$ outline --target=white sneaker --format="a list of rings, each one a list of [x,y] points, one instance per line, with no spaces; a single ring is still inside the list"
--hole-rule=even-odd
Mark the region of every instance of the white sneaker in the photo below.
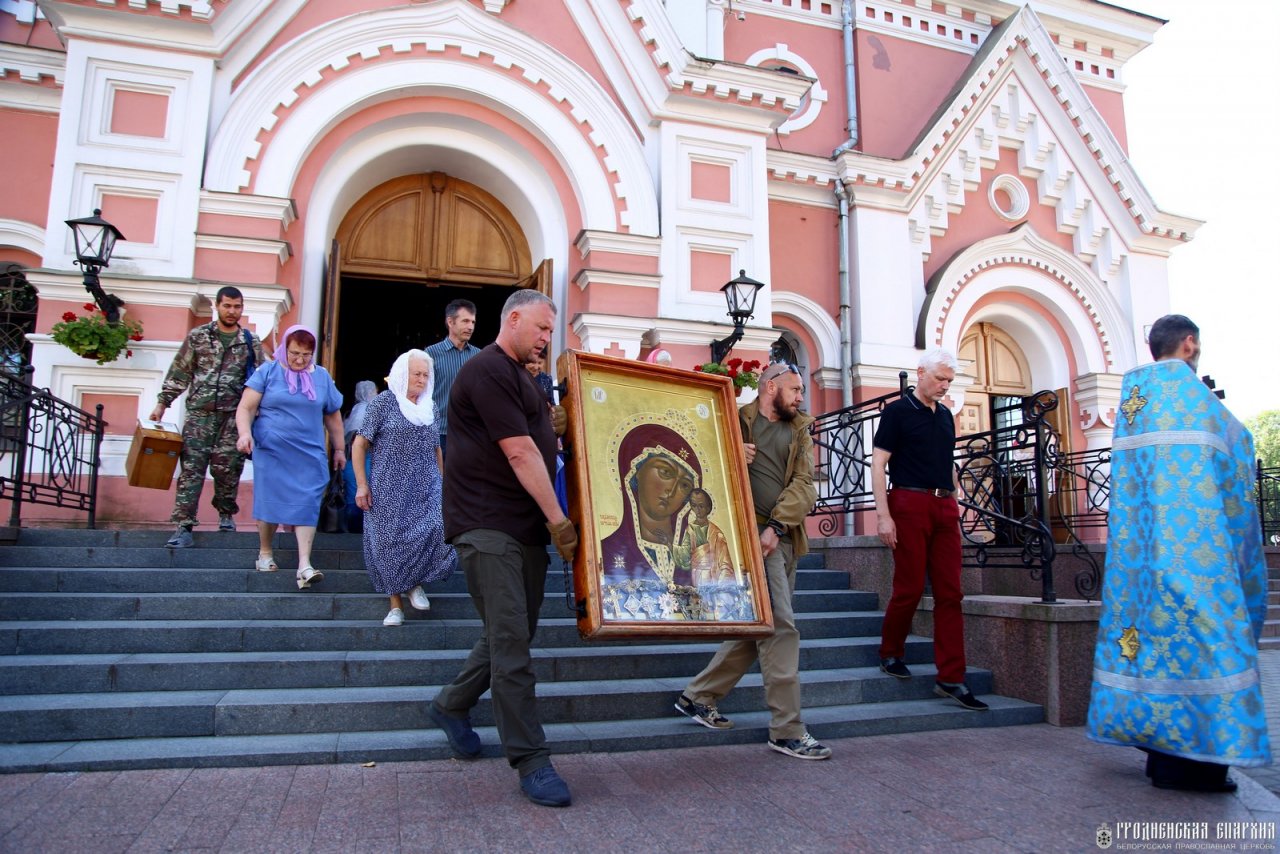
[[[404,621],[404,617],[402,609],[398,608],[392,608],[382,622],[384,626],[401,626]]]
[[[415,586],[409,593],[409,600],[411,605],[417,610],[422,611],[426,611],[430,609],[430,602],[428,597],[420,586]]]

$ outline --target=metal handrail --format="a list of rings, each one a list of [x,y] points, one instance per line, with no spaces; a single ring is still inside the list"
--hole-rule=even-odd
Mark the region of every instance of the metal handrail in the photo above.
[[[21,527],[22,504],[40,504],[66,508],[87,513],[87,528],[95,528],[98,481],[101,462],[101,449],[105,427],[102,404],[97,405],[94,415],[57,398],[47,389],[38,389],[30,384],[31,366],[23,365],[14,370],[0,370],[0,498],[11,501],[9,527]]]
[[[1259,458],[1255,463],[1257,500],[1264,545],[1280,546],[1280,466],[1265,467]]]

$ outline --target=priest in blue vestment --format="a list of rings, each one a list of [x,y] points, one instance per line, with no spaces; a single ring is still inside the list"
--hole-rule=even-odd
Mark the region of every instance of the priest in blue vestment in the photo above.
[[[1227,775],[1228,766],[1259,766],[1272,762],[1257,663],[1257,646],[1266,613],[1267,577],[1253,483],[1254,451],[1251,435],[1195,374],[1200,348],[1198,327],[1181,315],[1167,315],[1154,323],[1148,339],[1155,362],[1126,372],[1114,431],[1106,565],[1086,734],[1096,741],[1137,747],[1147,752],[1147,773],[1156,787],[1211,792],[1233,792],[1237,786]]]

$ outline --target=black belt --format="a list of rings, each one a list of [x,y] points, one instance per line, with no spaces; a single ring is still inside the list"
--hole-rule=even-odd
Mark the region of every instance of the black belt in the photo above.
[[[926,493],[938,498],[949,498],[954,496],[954,490],[950,490],[902,486],[894,486],[893,489],[906,491]]]

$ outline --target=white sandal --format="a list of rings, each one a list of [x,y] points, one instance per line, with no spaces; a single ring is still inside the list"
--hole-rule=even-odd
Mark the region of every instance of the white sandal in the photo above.
[[[259,572],[276,572],[278,567],[274,560],[272,555],[260,555],[255,562],[255,569]]]
[[[310,566],[300,567],[297,571],[297,584],[299,589],[305,589],[313,584],[323,580],[323,574],[319,571]]]

